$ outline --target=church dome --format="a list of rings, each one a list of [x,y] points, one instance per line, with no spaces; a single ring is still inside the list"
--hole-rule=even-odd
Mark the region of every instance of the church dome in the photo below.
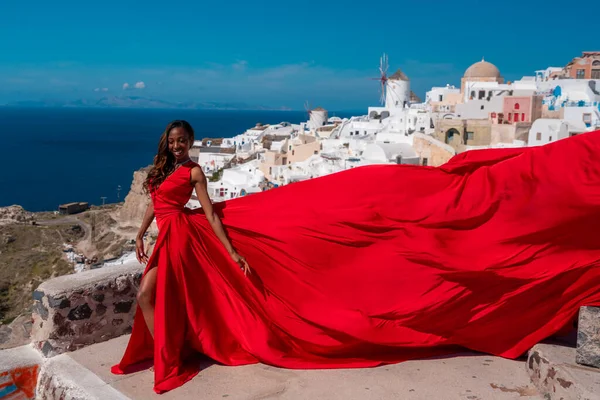
[[[470,66],[465,72],[464,77],[467,78],[499,78],[501,77],[499,69],[493,64],[486,61],[482,59],[482,61],[476,63]]]

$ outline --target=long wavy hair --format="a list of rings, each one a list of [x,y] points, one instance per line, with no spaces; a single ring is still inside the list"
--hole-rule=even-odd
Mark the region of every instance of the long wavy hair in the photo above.
[[[187,133],[189,142],[190,142],[190,148],[194,141],[194,132],[192,127],[186,120],[175,120],[168,124],[161,137],[158,146],[158,150],[153,162],[153,165],[148,174],[143,186],[146,193],[156,190],[165,179],[174,171],[176,164],[176,160],[173,154],[169,151],[168,138],[172,129],[177,128],[181,128]]]

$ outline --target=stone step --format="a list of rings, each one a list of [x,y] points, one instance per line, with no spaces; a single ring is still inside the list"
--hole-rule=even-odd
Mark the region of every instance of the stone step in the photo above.
[[[47,360],[43,365],[40,371],[37,389],[37,398],[47,400],[128,400],[129,398],[118,391],[105,382],[95,374],[74,360],[67,354],[63,354]]]
[[[595,368],[587,367],[576,364],[576,348],[562,344],[544,343],[535,346],[529,351],[527,369],[531,380],[541,394],[548,400],[595,400],[600,399],[600,370]]]
[[[515,361],[480,354],[466,353],[445,357],[411,361],[377,368],[358,369],[304,370],[281,369],[260,364],[237,367],[222,366],[206,362],[200,374],[180,388],[158,396],[152,390],[153,372],[147,370],[128,375],[114,375],[110,373],[110,366],[118,362],[130,337],[123,336],[103,343],[98,343],[63,355],[71,358],[97,375],[101,380],[131,399],[159,399],[163,400],[174,399],[183,400],[200,398],[204,400],[255,399],[284,399],[293,400],[316,399],[370,400],[389,399],[418,400],[429,399],[468,400],[543,399],[530,381],[526,371],[525,360]]]

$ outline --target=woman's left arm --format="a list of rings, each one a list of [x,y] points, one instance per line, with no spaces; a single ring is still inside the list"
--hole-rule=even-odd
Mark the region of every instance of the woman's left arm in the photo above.
[[[196,194],[208,221],[216,235],[223,245],[233,260],[233,261],[237,263],[244,272],[245,275],[251,272],[247,261],[241,256],[236,251],[227,237],[219,217],[214,210],[213,206],[208,194],[207,187],[207,180],[202,170],[197,166],[191,170],[191,182],[195,189]]]

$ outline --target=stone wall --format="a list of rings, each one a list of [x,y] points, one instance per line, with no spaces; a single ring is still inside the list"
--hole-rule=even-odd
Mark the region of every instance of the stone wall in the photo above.
[[[557,110],[549,110],[547,105],[543,105],[542,108],[541,114],[541,118],[552,119],[564,119],[564,108],[562,107]]]
[[[33,345],[48,358],[68,351],[72,351],[85,346],[117,337],[130,332],[134,316],[136,295],[141,279],[144,267],[136,262],[98,269],[51,279],[41,284],[33,294],[34,302],[32,336]]]
[[[419,156],[421,160],[421,165],[425,164],[425,159],[428,166],[439,166],[444,164],[452,158],[457,152],[450,146],[444,143],[443,143],[431,136],[419,133],[415,133],[413,139],[413,147],[415,151]]]
[[[581,307],[579,311],[576,358],[577,363],[582,365],[600,368],[600,307],[588,307]]]
[[[457,150],[457,152],[462,152],[466,150],[466,146],[487,146],[491,144],[491,121],[487,119],[443,119],[438,121],[435,131],[435,138],[442,143],[446,143]],[[472,132],[472,139],[465,138],[465,136]]]
[[[528,136],[532,123],[524,122],[526,123],[504,124],[493,124],[491,128],[491,145],[497,145],[502,143],[511,144],[515,142],[515,141],[528,142]]]

